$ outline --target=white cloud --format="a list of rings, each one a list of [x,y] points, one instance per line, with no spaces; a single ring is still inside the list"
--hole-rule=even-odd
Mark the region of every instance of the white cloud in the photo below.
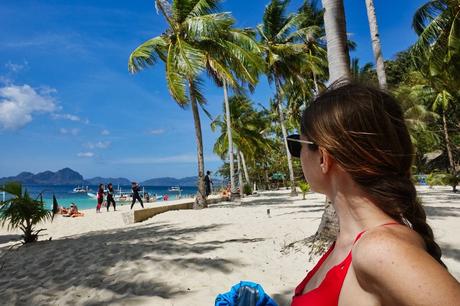
[[[110,132],[106,129],[105,129],[101,131],[101,135],[105,136],[110,135]]]
[[[109,147],[111,143],[110,141],[99,141],[95,143],[87,143],[86,146],[91,149],[95,149],[96,148],[101,149],[105,149]]]
[[[81,152],[76,155],[79,157],[89,158],[94,156],[94,153],[92,152]]]
[[[152,129],[154,130],[149,130],[147,133],[151,135],[159,135],[164,133],[166,131],[163,129]]]
[[[72,121],[78,121],[82,120],[78,116],[69,114],[52,114],[52,118],[55,119],[64,119]]]
[[[9,129],[14,130],[22,127],[31,121],[35,113],[49,113],[53,112],[58,108],[54,99],[43,92],[37,91],[28,85],[19,86],[13,85],[9,85],[4,87],[0,87],[0,126],[4,129]]]
[[[19,64],[13,63],[10,61],[9,61],[4,65],[7,70],[14,73],[20,72],[22,70],[26,69],[28,66],[28,62],[24,60],[22,64]]]
[[[78,135],[80,130],[77,128],[68,129],[64,128],[61,128],[60,131],[60,133],[66,135],[64,134],[69,134],[74,136]]]
[[[119,160],[114,163],[129,164],[159,164],[182,163],[197,163],[197,156],[193,154],[185,154],[183,155],[179,155],[163,157],[139,157],[127,158]],[[209,162],[216,161],[221,161],[216,155],[204,156],[205,161]]]

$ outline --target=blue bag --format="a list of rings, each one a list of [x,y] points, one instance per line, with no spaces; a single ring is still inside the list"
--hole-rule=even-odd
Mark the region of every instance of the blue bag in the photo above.
[[[233,286],[229,292],[224,293],[217,296],[215,302],[215,306],[278,306],[276,302],[269,296],[265,293],[261,285],[248,281],[239,281],[241,282]]]

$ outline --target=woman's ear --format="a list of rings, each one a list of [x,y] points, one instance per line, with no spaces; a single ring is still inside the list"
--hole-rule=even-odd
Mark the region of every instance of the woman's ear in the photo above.
[[[324,172],[324,174],[328,172],[331,166],[332,160],[332,158],[330,154],[325,149],[320,147],[319,149],[320,153],[320,167],[323,174]]]

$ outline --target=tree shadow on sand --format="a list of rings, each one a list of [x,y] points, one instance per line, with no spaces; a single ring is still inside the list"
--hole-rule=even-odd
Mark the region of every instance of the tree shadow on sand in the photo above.
[[[437,206],[425,205],[423,206],[428,218],[437,219],[439,219],[445,217],[456,217],[460,216],[460,209],[456,207],[441,206]]]
[[[173,298],[178,295],[187,294],[187,290],[173,280],[163,281],[160,272],[156,275],[146,274],[145,267],[153,262],[163,269],[202,271],[214,270],[224,274],[230,272],[232,267],[244,267],[243,263],[234,260],[206,258],[205,254],[231,243],[249,243],[265,240],[260,238],[248,239],[215,240],[200,242],[193,242],[194,236],[211,231],[221,230],[226,224],[217,224],[205,226],[179,228],[167,223],[156,223],[114,230],[94,232],[72,237],[47,241],[42,241],[13,250],[4,256],[5,264],[0,274],[0,299],[3,304],[24,304],[32,305],[53,303],[59,296],[73,290],[77,287],[82,297],[78,298],[79,304],[89,305],[117,303],[123,300],[150,297]],[[111,299],[100,297],[96,294],[85,296],[83,289],[110,292]],[[5,254],[7,248],[0,248],[0,254]],[[14,260],[21,257],[20,261]],[[40,294],[46,291],[46,295]]]

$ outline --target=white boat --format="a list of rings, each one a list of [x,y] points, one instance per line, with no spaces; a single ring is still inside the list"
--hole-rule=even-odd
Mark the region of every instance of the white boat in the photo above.
[[[73,191],[75,193],[87,193],[89,190],[87,185],[86,188],[82,186],[78,186],[74,188]]]
[[[180,192],[183,190],[178,186],[173,186],[169,188],[168,191],[173,192]]]

